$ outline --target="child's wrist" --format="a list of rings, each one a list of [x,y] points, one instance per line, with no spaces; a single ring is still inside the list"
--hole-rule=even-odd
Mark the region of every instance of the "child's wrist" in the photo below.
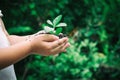
[[[32,44],[33,46],[32,41],[31,37],[32,37],[30,34],[29,36],[27,36],[25,40],[28,46],[29,50],[29,51],[28,55],[32,53],[33,51],[32,52],[33,49]]]

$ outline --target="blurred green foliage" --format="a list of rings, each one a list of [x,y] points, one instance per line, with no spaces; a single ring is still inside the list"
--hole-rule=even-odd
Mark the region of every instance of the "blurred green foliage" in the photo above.
[[[59,55],[60,56],[52,56],[46,57],[35,55],[36,56],[31,56],[23,61],[22,63],[17,64],[17,65],[21,64],[25,66],[16,67],[16,70],[19,72],[18,68],[23,68],[19,71],[24,71],[21,73],[17,73],[18,77],[18,80],[107,80],[119,80],[120,78],[120,67],[119,69],[120,63],[120,35],[119,37],[120,31],[120,0],[23,0],[19,1],[13,0],[1,0],[0,3],[0,9],[2,9],[4,16],[3,20],[4,20],[6,27],[10,34],[17,34],[21,35],[30,34],[34,33],[42,29],[42,24],[48,19],[49,19],[53,20],[57,15],[62,14],[63,16],[63,21],[67,23],[68,27],[64,29],[64,33],[67,34],[70,39],[71,47],[67,49],[67,52]]]

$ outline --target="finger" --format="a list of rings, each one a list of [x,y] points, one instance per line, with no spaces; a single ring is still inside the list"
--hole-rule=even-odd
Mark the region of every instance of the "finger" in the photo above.
[[[63,47],[65,44],[66,43],[62,44],[52,50],[51,51],[52,55],[53,55],[57,54],[61,52]]]
[[[67,43],[62,44],[56,48],[53,49],[52,52],[53,55],[63,52],[67,51],[65,49],[70,46],[70,43],[66,42]]]
[[[67,48],[71,45],[67,42],[62,45],[54,49],[54,51],[59,53],[62,52],[66,52],[66,48]]]
[[[53,49],[67,42],[68,42],[68,38],[61,38],[63,39],[59,39],[49,44],[49,46],[50,44],[52,49],[53,47]]]
[[[61,51],[64,52],[66,52],[66,47],[67,49],[70,45],[70,43],[66,43],[63,47]]]
[[[64,52],[66,52],[66,50],[70,45],[70,43],[66,42],[68,43],[65,43],[62,47],[61,45],[59,52],[58,50],[59,53]]]

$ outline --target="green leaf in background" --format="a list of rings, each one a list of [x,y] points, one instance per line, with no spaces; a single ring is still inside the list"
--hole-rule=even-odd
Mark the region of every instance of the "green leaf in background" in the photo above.
[[[13,27],[8,30],[10,34],[11,32],[11,34],[14,33],[18,33],[16,34],[21,33],[25,32],[23,33],[32,31],[32,28],[29,26],[16,26],[18,27]]]
[[[56,29],[56,34],[58,35],[60,35],[58,34],[62,32],[62,28],[61,27]]]
[[[30,3],[29,5],[30,9],[34,9],[35,7],[35,3]]]
[[[58,23],[59,23],[62,18],[62,15],[60,15],[56,17],[53,21],[54,28]]]
[[[36,10],[31,10],[31,15],[32,15],[36,16],[37,14]]]
[[[52,26],[53,26],[53,23],[49,20],[47,20],[47,23]]]
[[[55,27],[66,27],[68,25],[65,23],[60,23]]]

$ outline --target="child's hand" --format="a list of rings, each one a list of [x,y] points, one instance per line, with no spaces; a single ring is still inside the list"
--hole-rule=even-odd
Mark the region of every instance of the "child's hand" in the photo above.
[[[53,55],[58,53],[63,52],[65,51],[68,46],[69,48],[68,38],[64,37],[66,38],[58,39],[60,38],[54,35],[46,34],[40,34],[42,35],[38,35],[33,38],[30,40],[29,39],[31,46],[31,51],[36,53],[39,54],[43,55],[44,56]]]

